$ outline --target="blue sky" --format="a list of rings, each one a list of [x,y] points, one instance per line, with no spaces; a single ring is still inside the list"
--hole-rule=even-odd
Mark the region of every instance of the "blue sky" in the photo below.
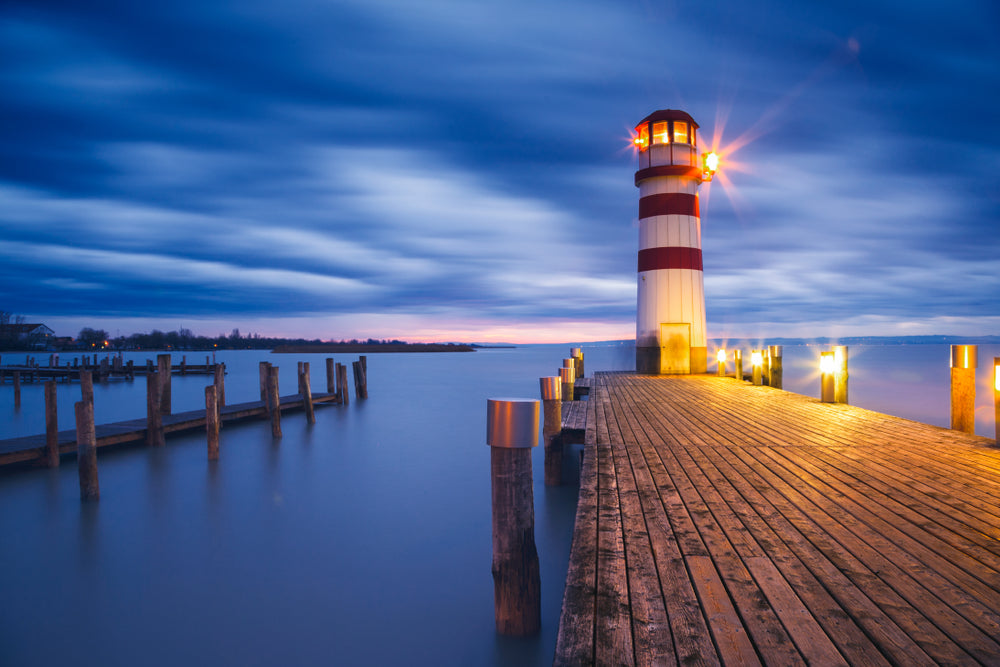
[[[724,177],[701,189],[708,334],[723,337],[1000,333],[1000,136],[996,110],[1000,89],[1000,10],[993,0],[943,2],[610,2],[287,1],[57,2],[6,0],[0,14],[0,308],[46,322],[63,336],[92,325],[121,333],[185,327],[211,336],[234,328],[269,335],[531,342],[633,337],[638,206],[628,129],[656,108],[684,108],[721,147]]]

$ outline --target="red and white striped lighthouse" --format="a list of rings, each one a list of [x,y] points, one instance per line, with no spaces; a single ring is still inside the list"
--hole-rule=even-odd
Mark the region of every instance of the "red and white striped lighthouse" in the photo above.
[[[706,324],[698,188],[701,182],[710,179],[716,166],[714,154],[699,155],[697,143],[697,123],[684,110],[657,110],[639,122],[634,139],[639,165],[634,181],[640,191],[636,347],[636,371],[644,374],[703,373],[707,371]]]

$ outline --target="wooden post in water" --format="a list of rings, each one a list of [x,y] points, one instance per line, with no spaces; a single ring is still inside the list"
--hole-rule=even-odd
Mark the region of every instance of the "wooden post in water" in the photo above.
[[[352,363],[353,367],[355,379],[356,395],[359,400],[368,398],[366,373],[365,370],[364,365],[360,360]]]
[[[14,371],[13,374],[14,398],[14,407],[16,411],[21,408],[21,390],[20,371]]]
[[[951,345],[951,428],[971,434],[975,434],[975,377],[978,364],[978,347],[974,345]]]
[[[160,411],[162,415],[170,415],[172,411],[171,386],[171,354],[162,354],[157,356],[158,370],[158,375],[161,382],[160,397]]]
[[[81,400],[93,404],[94,400],[92,371],[86,370],[81,370],[79,374],[81,383]]]
[[[331,357],[325,359],[326,394],[335,394],[335,376],[334,359]]]
[[[311,389],[310,363],[304,361],[300,383],[302,396],[306,413],[307,420],[309,424],[316,424]]]
[[[56,379],[45,382],[45,410],[46,432],[46,449],[45,459],[47,467],[58,467],[60,460],[60,456],[58,440],[57,391]]]
[[[270,364],[262,360],[259,365],[260,400],[264,403],[268,405],[269,388],[269,370]]]
[[[93,410],[93,404],[85,401],[75,402],[76,432],[80,491],[82,500],[96,500],[100,497],[96,451],[96,439]]]
[[[367,375],[367,359],[366,355],[360,355],[359,357],[359,361],[361,365],[361,367],[364,372],[365,376]]]
[[[216,392],[216,401],[219,413],[221,416],[221,408],[226,405],[225,390],[225,364],[216,364],[213,370],[213,382]]]
[[[834,402],[844,404],[848,404],[848,346],[840,345],[832,347],[834,355],[835,366],[834,393]]]
[[[581,348],[577,347],[571,349],[571,356],[575,362],[575,378],[584,378],[584,355]]]
[[[769,346],[770,366],[770,386],[777,389],[782,389],[783,381],[783,371],[782,352],[783,350],[781,345],[774,345]]]
[[[568,368],[564,367],[559,369],[560,378],[562,383],[561,392],[564,399],[570,401],[575,400],[575,368]]]
[[[158,375],[154,372],[146,375],[147,393],[147,421],[146,438],[147,446],[165,446],[165,439],[161,409],[161,396],[162,384]]]
[[[743,381],[743,371],[742,354],[742,350],[737,349],[733,352],[734,358],[734,368],[735,378],[739,381]]]
[[[349,391],[347,379],[347,370],[345,365],[337,363],[337,391],[340,402],[345,405],[349,404]]]
[[[762,385],[762,375],[763,355],[760,350],[752,350],[751,353],[752,377],[752,383],[754,386],[758,386]]]
[[[562,382],[560,377],[556,376],[540,378],[540,386],[543,411],[544,469],[544,477],[546,486],[556,486],[562,484],[562,475],[563,445],[561,437],[562,425],[562,413],[561,409],[562,397]]]
[[[182,358],[180,364],[180,374],[182,375],[186,375],[187,368],[186,359],[186,355],[182,355]]]
[[[278,367],[269,365],[268,379],[269,395],[270,412],[272,429],[272,436],[275,438],[282,438],[281,423],[281,416]]]
[[[540,570],[534,535],[534,515],[532,481],[531,448],[537,445],[539,422],[539,401],[524,399],[487,400],[487,443],[491,448],[492,542],[493,549],[492,566],[495,594],[495,618],[497,631],[503,635],[524,636],[536,634],[540,629]]]
[[[209,461],[219,460],[219,409],[216,386],[210,385],[205,387],[206,422],[207,442],[207,457]]]

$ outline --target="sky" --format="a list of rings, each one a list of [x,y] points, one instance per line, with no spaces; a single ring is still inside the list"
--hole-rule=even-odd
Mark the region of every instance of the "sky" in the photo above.
[[[197,334],[242,333],[323,339],[398,338],[406,340],[552,342],[634,338],[638,193],[629,130],[655,109],[684,109],[723,157],[719,176],[700,188],[708,334],[713,337],[1000,334],[1000,39],[1000,8],[994,0],[830,2],[601,0],[564,2],[443,0],[64,2],[4,0],[0,15],[0,307],[70,337],[87,325],[117,334],[187,328]]]

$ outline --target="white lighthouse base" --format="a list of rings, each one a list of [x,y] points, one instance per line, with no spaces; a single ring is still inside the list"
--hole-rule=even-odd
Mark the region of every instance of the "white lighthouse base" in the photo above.
[[[676,359],[671,359],[672,355],[668,348],[657,346],[636,346],[636,372],[640,374],[658,375],[665,374],[690,374],[707,373],[707,347],[690,347],[688,368],[684,370],[677,368]]]

